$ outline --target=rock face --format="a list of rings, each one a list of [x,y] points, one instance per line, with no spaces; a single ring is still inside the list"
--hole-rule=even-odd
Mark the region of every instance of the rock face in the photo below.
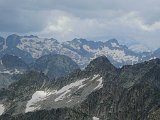
[[[37,36],[29,35],[31,36],[19,36],[14,34],[9,36],[8,36],[6,40],[6,45],[4,39],[0,40],[1,45],[0,43],[0,48],[2,46],[4,47],[0,53],[0,57],[1,57],[6,54],[11,54],[23,58],[21,59],[27,63],[31,63],[36,59],[49,54],[59,54],[68,56],[74,60],[81,68],[85,68],[89,63],[91,61],[96,58],[100,56],[105,56],[110,60],[112,64],[117,67],[121,67],[124,65],[130,65],[148,60],[159,57],[159,56],[155,50],[155,53],[148,50],[144,50],[145,48],[141,46],[133,46],[130,48],[124,45],[120,45],[116,39],[111,39],[105,42],[99,41],[89,41],[85,39],[78,39],[76,38],[70,41],[59,43],[56,39],[50,38],[51,39],[45,38],[40,38]],[[140,49],[140,52],[134,52],[138,50]]]
[[[160,108],[160,59],[152,60],[138,64],[125,66],[121,68],[117,68],[112,65],[106,57],[102,56],[97,58],[90,63],[84,71],[78,70],[71,74],[63,78],[60,78],[54,81],[49,80],[44,74],[35,72],[31,72],[27,73],[18,81],[10,85],[8,89],[4,89],[0,91],[0,98],[1,104],[3,104],[5,108],[4,115],[1,116],[0,119],[13,119],[17,118],[17,120],[22,119],[22,120],[29,119],[37,119],[41,120],[53,118],[57,120],[67,119],[74,120],[88,120],[92,119],[107,120],[159,120]],[[13,116],[10,116],[5,114],[9,114]],[[56,112],[58,109],[58,113]]]
[[[7,117],[7,120],[95,120],[93,119],[89,116],[87,114],[72,110],[73,109],[63,108],[64,109],[58,108],[58,109],[54,109],[49,111],[45,110],[38,111],[34,113],[30,113],[24,114],[26,115],[21,114],[17,116],[12,117],[12,116],[7,115],[1,116],[1,120],[6,120]]]
[[[56,55],[47,55],[43,56],[38,59],[32,64],[31,65],[31,69],[38,71],[42,71],[44,73],[51,79],[55,78],[62,77],[69,74],[78,69],[80,69],[78,65],[70,58],[67,56],[55,54]]]

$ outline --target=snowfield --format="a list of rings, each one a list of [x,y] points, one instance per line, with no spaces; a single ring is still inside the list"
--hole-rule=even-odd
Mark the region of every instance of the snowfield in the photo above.
[[[33,107],[34,105],[35,104],[40,101],[41,101],[45,100],[48,95],[50,95],[50,93],[49,92],[41,91],[37,91],[32,95],[32,99],[28,101],[28,104],[27,102],[25,113],[33,111],[36,109],[38,109],[38,107]]]
[[[86,84],[84,84],[84,82],[89,80],[89,78],[84,78],[84,79],[76,81],[76,82],[70,84],[65,86],[59,90],[54,93],[55,94],[60,96],[56,98],[55,101],[56,102],[64,99],[65,97],[66,99],[66,95],[71,92],[72,88],[77,87],[79,88],[77,89],[80,89],[86,86]],[[100,77],[97,81],[98,82],[100,83],[93,89],[95,90],[99,89],[103,87],[102,78],[102,77],[99,76],[101,75],[94,75],[94,77],[89,81],[91,81],[99,77]]]
[[[99,118],[95,117],[93,117],[93,120],[99,120]]]
[[[29,100],[26,106],[25,113],[40,109],[41,109],[41,104],[43,104],[44,103],[39,103],[37,102],[44,101],[51,102],[57,104],[57,102],[63,102],[67,104],[70,104],[72,101],[73,99],[74,101],[78,98],[77,97],[73,97],[73,94],[77,92],[79,90],[87,90],[87,87],[89,87],[88,91],[85,91],[87,95],[88,95],[94,91],[99,89],[103,87],[103,81],[101,76],[99,75],[94,75],[93,77],[85,78],[78,80],[65,86],[58,90],[42,91],[36,91],[32,96],[31,100]],[[78,100],[77,101],[78,103]]]
[[[0,103],[0,114],[1,116],[4,112],[5,108],[2,103],[1,105]]]
[[[93,89],[95,90],[99,89],[103,87],[103,82],[102,77],[96,81],[100,82],[99,83],[98,86]]]

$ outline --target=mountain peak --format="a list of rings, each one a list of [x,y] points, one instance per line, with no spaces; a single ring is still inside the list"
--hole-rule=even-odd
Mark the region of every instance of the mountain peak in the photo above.
[[[118,40],[114,38],[109,40],[106,42],[111,43],[117,43],[115,44],[119,45]]]
[[[111,39],[107,41],[104,43],[110,46],[108,47],[119,48],[121,46],[118,41],[119,40],[113,39]]]
[[[71,41],[75,42],[79,42],[80,43],[87,42],[87,40],[82,38],[76,38]]]
[[[11,48],[16,47],[19,42],[20,42],[20,39],[21,37],[15,34],[11,34],[13,35],[9,35],[6,40],[6,45]]]
[[[110,62],[107,58],[106,56],[101,56],[91,61],[89,65],[86,67],[86,71],[94,71],[98,72],[105,71],[111,71],[115,69],[115,68]]]

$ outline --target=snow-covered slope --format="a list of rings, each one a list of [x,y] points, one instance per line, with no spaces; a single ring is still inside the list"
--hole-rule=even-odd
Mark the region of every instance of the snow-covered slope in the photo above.
[[[151,52],[151,50],[145,46],[140,44],[135,44],[137,45],[133,45],[128,48],[137,53],[150,52]]]
[[[32,99],[28,101],[28,104],[27,102],[25,113],[33,111],[36,109],[38,109],[38,107],[33,107],[33,105],[40,101],[42,101],[46,99],[46,97],[50,94],[48,92],[42,91],[37,91],[32,95]]]
[[[69,84],[65,86],[60,89],[53,90],[41,91],[36,91],[32,96],[32,97],[27,103],[26,107],[25,112],[29,112],[41,109],[57,108],[66,106],[66,107],[75,105],[76,104],[81,102],[86,99],[87,96],[94,91],[101,89],[103,86],[103,80],[101,76],[99,75],[94,75],[93,77],[85,78],[78,80]]]
[[[20,49],[28,52],[32,55],[33,58],[38,58],[42,56],[43,55],[48,54],[55,51],[59,51],[61,49],[61,45],[56,41],[58,40],[52,39],[46,39],[35,37],[31,38],[33,37],[29,38],[23,37],[19,40],[22,41],[16,46]]]
[[[99,120],[99,118],[95,117],[93,117],[93,120]]]
[[[137,63],[139,60],[138,55],[133,52],[130,50],[125,46],[119,44],[117,40],[113,39],[106,42],[102,42],[88,41],[84,39],[74,39],[74,40],[61,43],[60,43],[56,40],[52,38],[50,39],[34,37],[21,37],[20,42],[16,47],[20,49],[29,52],[32,56],[34,58],[38,58],[44,55],[52,53],[61,54],[66,55],[70,57],[82,67],[80,68],[82,68],[88,64],[91,60],[99,56],[104,55],[108,57],[112,62],[114,64],[119,67],[120,66],[121,66],[124,64],[130,64]]]

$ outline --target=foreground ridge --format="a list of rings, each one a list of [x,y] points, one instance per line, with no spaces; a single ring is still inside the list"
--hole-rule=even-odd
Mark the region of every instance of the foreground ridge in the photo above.
[[[104,55],[95,59],[87,66],[85,70],[75,72],[65,77],[58,79],[54,81],[50,81],[44,74],[31,72],[26,74],[22,79],[15,83],[11,84],[7,90],[0,91],[1,99],[2,103],[5,108],[4,114],[0,118],[7,119],[31,119],[35,116],[41,120],[48,118],[53,118],[57,120],[67,119],[74,120],[91,120],[95,119],[104,120],[108,119],[115,120],[128,120],[132,119],[137,120],[159,120],[160,102],[159,100],[160,96],[160,59],[156,59],[133,65],[130,65],[119,68],[114,67]],[[24,114],[29,107],[32,108]],[[9,117],[9,116],[5,114],[13,115]],[[25,87],[25,90],[21,89]],[[42,112],[44,117],[42,117]]]

